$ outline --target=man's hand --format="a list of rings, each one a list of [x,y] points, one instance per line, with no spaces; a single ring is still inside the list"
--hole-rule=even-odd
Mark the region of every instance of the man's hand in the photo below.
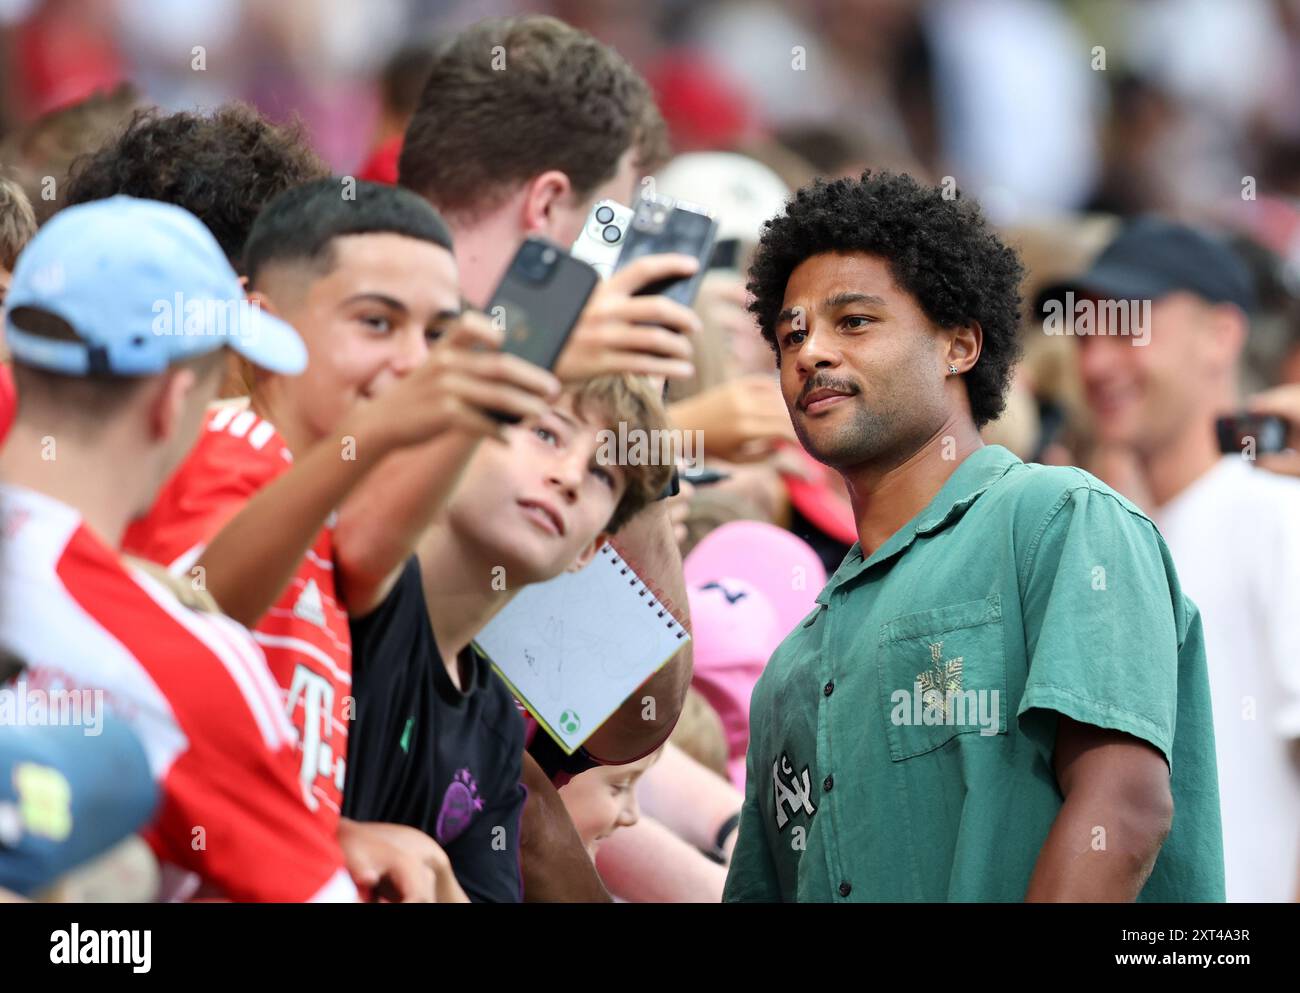
[[[468,899],[455,879],[448,857],[432,838],[417,829],[402,825],[362,822],[340,819],[338,835],[349,873],[363,896],[368,893],[378,902],[416,902],[467,903]]]
[[[782,523],[786,518],[789,505],[788,492],[784,476],[789,475],[815,482],[806,464],[790,446],[784,445],[763,460],[733,465],[717,459],[709,460],[708,466],[727,472],[729,477],[710,488],[713,492],[739,497],[739,506],[750,508],[757,514],[759,519],[774,523]],[[849,502],[847,492],[838,474],[826,468],[825,472],[828,487],[839,496],[847,509]]]
[[[673,427],[685,431],[702,430],[705,452],[711,456],[734,462],[751,461],[769,456],[780,442],[798,443],[778,382],[771,375],[755,374],[731,380],[670,406],[669,414]]]
[[[700,332],[700,319],[693,310],[663,296],[635,296],[636,291],[662,279],[690,276],[698,269],[698,260],[687,255],[668,254],[640,257],[602,282],[593,292],[556,365],[555,372],[564,381],[578,381],[609,374],[632,374],[669,379],[688,379],[694,372],[692,338]]]
[[[1172,823],[1173,809],[1168,767],[1161,753],[1149,744],[1125,733],[1084,724],[1060,715],[1053,764],[1064,802],[1041,850],[1025,897],[1028,902],[1134,902],[1148,879]]]
[[[1263,392],[1251,398],[1247,404],[1247,409],[1254,413],[1278,416],[1287,423],[1289,439],[1288,443],[1292,449],[1300,448],[1300,384],[1287,384]],[[1276,454],[1260,454],[1256,460],[1257,466],[1277,473],[1300,477],[1300,451],[1289,451]]]
[[[395,448],[422,443],[452,428],[477,436],[501,436],[502,424],[488,415],[488,411],[497,411],[523,419],[540,418],[560,391],[560,382],[550,373],[519,357],[499,352],[505,335],[481,314],[468,312],[459,316],[422,364],[374,400],[359,400],[341,432],[357,439],[357,445],[374,444],[381,455]]]
[[[728,780],[722,778],[679,748],[670,740],[665,744],[660,758],[644,774],[637,786],[637,794],[643,815],[656,821],[700,852],[714,850],[720,829],[735,815],[739,815],[745,796]],[[722,853],[729,864],[739,831],[732,830],[724,841]]]

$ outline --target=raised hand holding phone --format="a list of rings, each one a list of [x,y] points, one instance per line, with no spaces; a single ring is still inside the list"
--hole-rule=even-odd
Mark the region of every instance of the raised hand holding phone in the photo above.
[[[686,306],[693,306],[712,254],[718,226],[715,218],[703,208],[665,197],[643,196],[637,202],[625,237],[617,268],[623,268],[644,257],[663,254],[679,254],[694,257],[700,265],[693,273],[684,277],[670,277],[645,285],[637,292],[641,295],[664,296]]]
[[[674,427],[684,431],[702,431],[708,455],[736,462],[742,462],[765,458],[782,442],[798,443],[777,381],[770,374],[752,374],[731,379],[670,406],[669,413]]]
[[[595,270],[588,264],[572,257],[545,239],[528,238],[521,245],[488,304],[487,313],[493,324],[505,333],[503,351],[548,371],[555,366],[599,279]],[[515,412],[503,408],[492,411],[492,416],[501,422],[516,423],[520,419]]]
[[[627,232],[634,215],[631,209],[611,199],[602,199],[593,206],[582,231],[572,245],[571,255],[591,265],[603,279],[608,278],[616,269]]]
[[[691,308],[664,296],[637,295],[646,286],[667,279],[688,278],[699,270],[699,260],[683,254],[643,256],[615,273],[595,289],[553,371],[563,380],[574,381],[604,375],[625,373],[670,379],[685,379],[694,374],[692,338],[700,332],[700,320]]]
[[[542,415],[548,402],[558,394],[561,385],[551,373],[524,358],[503,350],[507,334],[492,325],[484,315],[468,312],[456,316],[423,363],[377,399],[359,402],[344,431],[359,439],[384,438],[375,451],[385,452],[395,447],[424,442],[446,430],[456,429],[473,434],[494,435],[500,431],[500,420],[492,415],[498,411],[515,420]]]

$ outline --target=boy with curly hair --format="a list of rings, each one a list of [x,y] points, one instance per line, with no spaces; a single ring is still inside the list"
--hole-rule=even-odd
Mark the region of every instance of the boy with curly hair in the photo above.
[[[64,205],[74,205],[121,194],[175,204],[192,212],[207,225],[238,274],[245,275],[243,255],[247,238],[261,209],[283,191],[328,176],[328,169],[312,149],[300,124],[277,125],[246,104],[232,101],[209,112],[164,112],[154,107],[137,110],[119,136],[73,162],[64,193]]]
[[[978,429],[999,414],[1017,350],[1020,262],[988,226],[975,205],[896,174],[865,175],[806,187],[767,225],[750,273],[751,307],[776,355],[783,392],[796,433],[811,454],[845,478],[860,538],[817,598],[817,609],[778,647],[753,693],[746,798],[726,891],[730,901],[1172,901],[1223,900],[1224,879],[1209,690],[1200,616],[1182,592],[1169,552],[1151,521],[1134,505],[1079,469],[1026,465],[1004,448],[982,443]]]

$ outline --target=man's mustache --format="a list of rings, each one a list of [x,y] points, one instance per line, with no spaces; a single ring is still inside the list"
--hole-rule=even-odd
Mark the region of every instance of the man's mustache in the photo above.
[[[861,392],[861,388],[853,381],[820,374],[812,377],[806,382],[797,399],[796,404],[802,409],[805,399],[813,392],[820,389],[827,389],[845,393],[851,395],[856,395]]]

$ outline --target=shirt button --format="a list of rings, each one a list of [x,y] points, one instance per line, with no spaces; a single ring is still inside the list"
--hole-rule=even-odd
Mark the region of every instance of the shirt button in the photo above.
[[[834,688],[834,684],[833,680],[827,682],[824,687],[823,691],[825,696],[828,697],[833,694]]]
[[[823,782],[823,787],[824,791],[829,792],[833,789],[833,775],[827,775]]]
[[[843,881],[839,884],[838,891],[841,896],[847,898],[850,894],[852,890],[852,886],[848,881]]]

